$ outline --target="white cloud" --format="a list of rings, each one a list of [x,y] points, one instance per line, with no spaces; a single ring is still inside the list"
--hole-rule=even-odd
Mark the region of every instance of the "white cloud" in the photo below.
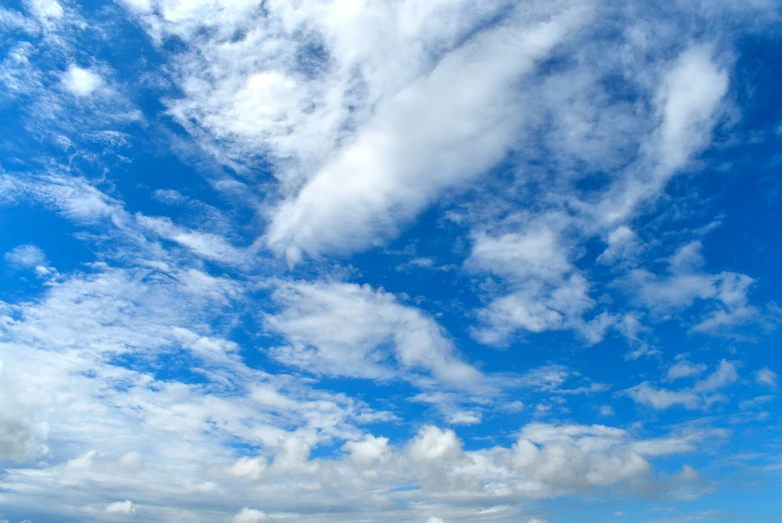
[[[169,101],[170,113],[220,159],[240,170],[260,157],[273,161],[283,200],[274,211],[266,239],[270,248],[296,262],[301,256],[350,251],[374,245],[396,233],[400,224],[408,221],[444,190],[465,184],[502,159],[514,147],[516,134],[525,115],[515,88],[517,83],[588,17],[588,8],[569,2],[537,2],[513,9],[506,1],[445,1],[419,2],[330,4],[267,2],[262,8],[248,2],[226,8],[206,2],[182,4],[171,2],[126,2],[156,40],[172,33],[190,44],[192,50],[176,60],[175,78],[185,96]],[[197,29],[202,19],[214,20],[214,38],[206,37]],[[457,81],[461,86],[458,94],[451,88]]]
[[[714,62],[712,49],[705,46],[693,46],[680,55],[673,67],[667,75],[659,95],[659,107],[662,123],[660,130],[658,150],[662,166],[666,170],[676,169],[682,166],[689,158],[693,151],[702,148],[715,118],[716,111],[727,91],[729,83],[727,72]]]
[[[642,269],[632,270],[622,284],[634,298],[635,302],[648,308],[659,315],[682,311],[692,306],[700,300],[709,306],[700,321],[691,327],[691,331],[710,334],[730,333],[732,329],[739,325],[756,323],[762,320],[763,315],[756,307],[749,305],[748,294],[755,280],[746,275],[726,271],[716,274],[710,274],[700,271],[699,267],[703,262],[700,241],[694,241],[679,248],[668,260],[668,275],[659,276]]]
[[[628,259],[635,255],[640,249],[638,237],[636,233],[626,225],[621,225],[608,234],[607,241],[607,246],[603,253],[597,258],[597,262],[607,264],[612,264],[619,260],[623,260]]]
[[[256,481],[263,478],[268,468],[268,462],[263,456],[254,458],[244,457],[238,459],[233,465],[230,472],[234,477],[245,478]]]
[[[417,463],[425,463],[448,459],[461,459],[464,455],[461,443],[453,430],[442,430],[434,426],[426,426],[420,430],[416,437],[409,446],[409,450],[412,460]]]
[[[350,459],[360,468],[376,467],[388,462],[391,457],[391,451],[388,438],[380,437],[375,437],[368,433],[363,440],[347,442],[342,448],[350,453]]]
[[[476,235],[471,255],[466,262],[466,267],[474,271],[481,270],[496,274],[505,280],[511,292],[493,300],[477,314],[484,324],[474,330],[475,338],[484,343],[502,345],[517,329],[537,333],[545,331],[571,329],[579,332],[588,343],[596,343],[603,339],[606,332],[615,322],[615,318],[608,314],[601,314],[589,321],[582,320],[583,315],[597,304],[589,295],[589,283],[568,260],[569,248],[559,236],[562,225],[560,216],[554,215],[548,218],[549,222],[533,222],[521,233],[508,233],[497,236],[480,233]]]
[[[700,397],[692,391],[688,390],[675,391],[653,387],[648,382],[644,382],[628,390],[628,394],[638,403],[646,405],[659,410],[666,409],[675,405],[681,405],[689,409],[696,409],[700,404]]]
[[[584,17],[574,11],[524,30],[511,22],[483,32],[440,61],[430,74],[391,98],[345,146],[315,174],[294,198],[283,203],[275,215],[268,232],[269,245],[295,262],[303,252],[311,255],[349,251],[376,244],[395,232],[398,223],[408,221],[443,190],[470,180],[495,164],[512,148],[517,122],[510,115],[518,114],[511,86],[533,68],[536,60],[544,57]],[[461,86],[458,92],[450,88],[456,82]]]
[[[624,431],[599,425],[585,426],[568,425],[557,426],[532,423],[523,429],[518,440],[514,445],[511,457],[513,469],[522,471],[530,477],[559,489],[578,490],[590,487],[609,485],[631,477],[643,476],[649,469],[649,465],[644,458],[622,445],[628,436]]]
[[[522,234],[508,233],[496,238],[482,233],[477,236],[467,264],[476,268],[484,269],[514,281],[525,281],[531,278],[546,280],[554,280],[562,277],[562,274],[571,271],[572,267],[567,258],[567,247],[561,243],[556,230],[541,224],[538,228],[532,227]]]
[[[727,71],[715,62],[713,52],[708,46],[696,45],[685,49],[669,66],[661,81],[654,98],[659,128],[642,144],[640,160],[635,164],[631,165],[596,208],[600,222],[609,226],[618,225],[637,211],[638,205],[645,201],[656,198],[671,177],[687,164],[690,159],[707,145],[717,118],[721,112],[724,97],[727,93],[729,81]]]
[[[20,245],[4,254],[4,258],[7,263],[18,268],[34,268],[37,266],[46,264],[46,257],[44,252],[38,247],[34,245]]]
[[[578,194],[564,175],[560,181],[545,181],[549,193],[518,202],[509,198],[509,209],[521,205],[534,210],[504,214],[487,228],[485,217],[496,214],[489,206],[476,215],[484,222],[475,224],[475,242],[466,266],[472,270],[486,271],[501,277],[509,290],[499,297],[495,288],[487,306],[478,312],[484,325],[475,330],[476,339],[484,343],[504,344],[515,331],[542,332],[552,330],[574,330],[587,343],[599,343],[610,329],[626,330],[621,317],[606,310],[610,302],[599,303],[590,296],[592,285],[575,266],[574,260],[583,255],[579,245],[596,235],[606,238],[607,248],[596,260],[602,264],[637,264],[642,250],[637,235],[626,222],[641,209],[641,205],[657,198],[669,180],[706,146],[727,94],[728,75],[707,47],[692,46],[668,64],[656,63],[651,77],[638,78],[640,89],[653,89],[651,122],[656,120],[657,128],[632,128],[638,149],[623,167],[617,169],[606,188]],[[756,321],[759,312],[745,301],[735,299],[752,284],[753,279],[736,273],[704,274],[697,271],[700,244],[695,242],[672,257],[669,264],[670,276],[659,277],[643,269],[631,270],[625,285],[638,302],[661,315],[690,306],[698,299],[709,300],[711,308],[691,330],[713,334],[729,331],[736,326]],[[591,70],[571,70],[562,82],[591,82],[597,66],[590,63]],[[635,354],[652,354],[647,344],[636,338],[631,341],[636,347]],[[555,157],[563,153],[563,140],[549,153]],[[584,317],[598,306],[604,310],[589,320]],[[688,82],[683,79],[689,74],[697,75],[697,81]],[[607,156],[622,154],[612,150]],[[493,226],[498,232],[487,233]]]
[[[243,250],[233,246],[222,237],[216,234],[194,230],[188,230],[173,223],[169,218],[149,217],[137,213],[136,220],[140,225],[171,241],[176,243],[207,259],[232,265],[241,265],[249,262],[250,258]]]
[[[693,390],[700,393],[715,391],[733,383],[738,380],[738,373],[734,364],[723,359],[719,364],[718,368],[713,373],[703,380],[696,383]]]
[[[677,362],[668,369],[667,374],[667,380],[672,381],[683,378],[689,378],[698,376],[704,372],[708,367],[704,364],[694,364],[686,360],[682,360]]]
[[[265,513],[259,510],[243,507],[232,519],[233,523],[259,523],[265,521],[269,519]]]
[[[206,496],[227,519],[239,501],[218,485],[224,483],[229,491],[269,473],[285,478],[320,470],[309,456],[309,448],[327,440],[358,440],[357,419],[380,419],[375,412],[344,396],[311,389],[305,382],[248,369],[235,354],[235,344],[221,340],[203,324],[204,318],[225,314],[223,299],[210,299],[211,290],[202,294],[176,280],[177,268],[170,274],[105,268],[93,275],[74,274],[49,287],[40,299],[1,309],[0,401],[4,405],[0,433],[0,460],[13,459],[21,463],[0,481],[4,491],[14,484],[14,507],[38,504],[37,492],[48,491],[44,484],[56,483],[62,486],[46,498],[66,510],[85,510],[91,514],[130,515],[137,505],[155,507],[150,518],[176,512],[197,514],[197,506]],[[154,375],[167,358],[175,358],[184,378],[199,371],[203,385],[171,379],[159,380]],[[277,454],[270,468],[262,456],[237,460],[231,446],[239,441]],[[107,506],[103,500],[108,492],[122,492],[135,501],[120,501]],[[133,370],[137,358],[143,358],[143,370]],[[48,463],[27,464],[46,454]]]
[[[53,174],[36,177],[13,177],[0,172],[0,183],[4,183],[6,191],[1,195],[12,203],[28,200],[52,209],[75,221],[89,223],[105,221],[117,226],[121,225],[123,211],[121,203],[95,188],[84,178]]]
[[[683,432],[664,437],[636,441],[630,446],[633,450],[641,455],[648,457],[667,456],[690,452],[694,450],[706,440],[713,438],[724,438],[726,435],[726,431],[719,429],[713,429],[709,430],[686,430]]]
[[[755,378],[758,383],[765,386],[772,388],[776,388],[777,384],[778,375],[773,371],[767,367],[760,370],[755,374]]]
[[[56,0],[27,0],[25,3],[30,12],[38,19],[45,24],[63,18],[65,13],[61,4]]]
[[[713,398],[707,395],[732,384],[738,380],[738,373],[734,364],[723,359],[713,373],[695,383],[693,387],[677,390],[673,390],[655,387],[648,382],[644,382],[625,391],[635,402],[660,410],[666,409],[676,405],[680,405],[688,409],[696,409],[710,404]]]
[[[450,386],[467,387],[477,385],[481,379],[481,373],[458,357],[452,342],[434,320],[417,309],[400,304],[393,295],[364,286],[342,283],[311,283],[298,282],[282,284],[274,293],[272,298],[283,308],[280,313],[266,316],[265,322],[268,328],[285,336],[290,344],[273,350],[273,355],[281,361],[319,374],[375,378],[401,377],[397,369],[424,370]],[[390,365],[389,357],[393,358],[395,365]]]
[[[74,95],[80,97],[86,97],[91,95],[103,87],[105,83],[102,77],[94,70],[82,68],[75,65],[71,65],[64,74],[62,80],[64,88]]]
[[[134,506],[132,502],[128,500],[111,503],[106,506],[104,510],[106,514],[115,515],[134,515],[136,511]]]

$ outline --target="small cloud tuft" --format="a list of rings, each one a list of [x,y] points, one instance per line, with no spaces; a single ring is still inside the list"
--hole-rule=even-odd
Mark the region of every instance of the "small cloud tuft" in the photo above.
[[[92,70],[82,68],[71,64],[64,74],[62,80],[64,88],[72,94],[79,97],[86,97],[94,93],[104,85],[104,81],[102,77]]]

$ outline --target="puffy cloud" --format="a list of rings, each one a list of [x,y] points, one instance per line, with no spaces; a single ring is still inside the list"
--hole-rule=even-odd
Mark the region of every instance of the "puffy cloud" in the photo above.
[[[464,456],[461,443],[458,439],[454,431],[450,430],[444,431],[434,426],[426,426],[421,429],[416,437],[410,445],[409,450],[413,462],[420,463],[425,463],[441,461],[451,459],[458,459]]]
[[[265,513],[259,510],[243,507],[232,519],[233,523],[259,523],[265,521],[269,519]]]
[[[556,489],[578,490],[590,487],[609,485],[628,478],[640,476],[649,471],[649,465],[644,458],[623,445],[628,436],[624,431],[599,425],[587,426],[530,424],[523,429],[518,440],[514,445],[511,457],[514,469],[523,472],[536,480]]]
[[[132,502],[128,500],[112,503],[106,506],[104,510],[106,514],[113,515],[135,515],[135,508]]]
[[[369,434],[362,440],[347,442],[342,448],[350,453],[350,458],[358,466],[362,468],[381,465],[389,460],[391,455],[388,438],[380,437],[375,437]]]
[[[276,472],[284,474],[293,474],[298,473],[311,474],[317,472],[318,468],[317,463],[310,463],[311,445],[305,438],[293,435],[285,435],[278,444],[279,449],[273,461],[272,466]]]
[[[249,457],[241,457],[233,465],[230,472],[233,476],[253,480],[259,480],[264,476],[268,466],[267,460],[262,457],[251,458]]]
[[[75,65],[71,65],[64,74],[62,79],[63,87],[72,94],[79,97],[86,97],[91,95],[98,91],[103,87],[105,82],[99,74],[92,70],[79,67]]]
[[[46,257],[44,252],[39,247],[32,245],[20,245],[9,251],[4,256],[4,258],[7,263],[15,267],[22,268],[34,268],[37,266],[46,264]]]
[[[503,344],[517,329],[535,333],[551,330],[577,330],[589,344],[599,342],[616,320],[610,315],[602,314],[587,322],[581,318],[597,304],[589,295],[589,282],[568,260],[569,248],[560,237],[558,218],[554,218],[554,224],[534,223],[522,233],[508,233],[495,237],[480,232],[476,237],[471,254],[466,263],[469,269],[488,271],[505,279],[511,289],[510,293],[493,300],[478,314],[484,325],[474,330],[476,339],[487,344]]]

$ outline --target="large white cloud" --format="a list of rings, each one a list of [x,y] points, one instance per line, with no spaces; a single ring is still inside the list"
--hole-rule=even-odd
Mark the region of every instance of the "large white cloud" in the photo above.
[[[529,72],[583,17],[582,11],[566,12],[562,15],[536,25],[511,15],[509,21],[474,37],[461,47],[446,55],[428,75],[416,81],[383,104],[366,124],[334,154],[292,200],[284,202],[274,216],[268,232],[269,245],[296,261],[302,253],[314,254],[344,251],[377,244],[395,231],[397,223],[409,220],[443,190],[474,178],[495,165],[513,148],[524,109],[518,105],[514,88],[523,74]]]

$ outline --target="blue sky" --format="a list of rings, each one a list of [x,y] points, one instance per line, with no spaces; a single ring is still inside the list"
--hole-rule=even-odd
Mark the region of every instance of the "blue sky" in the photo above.
[[[645,2],[584,0],[378,1],[128,0],[104,1],[13,0],[0,8],[0,522],[10,523],[118,521],[251,523],[266,522],[772,523],[782,520],[779,380],[782,309],[781,247],[782,83],[779,1],[759,0]]]

